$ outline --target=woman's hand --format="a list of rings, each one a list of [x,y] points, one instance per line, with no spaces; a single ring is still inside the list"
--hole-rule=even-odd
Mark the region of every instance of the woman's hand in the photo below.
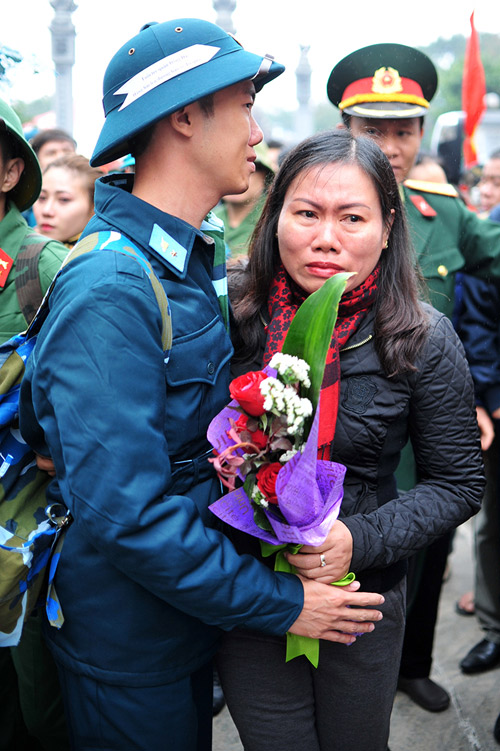
[[[486,409],[482,407],[478,406],[476,408],[477,420],[480,433],[481,445],[482,451],[487,451],[492,443],[495,435],[493,423]]]
[[[300,577],[304,587],[304,604],[302,612],[289,629],[291,633],[312,638],[318,638],[351,645],[356,639],[355,634],[368,633],[374,630],[376,622],[380,621],[383,616],[378,608],[384,601],[383,596],[376,593],[358,592],[360,584],[356,581],[345,587],[326,586]]]
[[[338,520],[333,525],[327,538],[321,546],[313,547],[304,545],[298,554],[285,553],[286,560],[297,569],[297,573],[309,579],[314,579],[319,582],[327,584],[340,580],[348,573],[351,562],[353,545],[351,533],[344,523]]]
[[[500,420],[500,407],[499,407],[492,412],[492,417],[496,420]]]
[[[51,458],[42,456],[43,455],[36,454],[36,462],[38,469],[46,472],[52,477],[56,476],[55,466]]]

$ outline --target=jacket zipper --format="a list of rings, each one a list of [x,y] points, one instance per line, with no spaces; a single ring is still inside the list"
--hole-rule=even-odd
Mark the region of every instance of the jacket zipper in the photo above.
[[[357,348],[367,343],[373,338],[373,334],[370,334],[367,338],[358,343],[354,344],[351,345],[341,349],[340,351],[341,353],[347,351]]]
[[[373,339],[373,334],[369,334],[367,338],[358,343],[351,345],[341,349],[340,351],[341,353],[347,351],[357,348],[367,343],[372,339]],[[269,322],[266,322],[262,314],[263,313],[259,313],[260,318],[265,327],[267,327],[268,323]]]

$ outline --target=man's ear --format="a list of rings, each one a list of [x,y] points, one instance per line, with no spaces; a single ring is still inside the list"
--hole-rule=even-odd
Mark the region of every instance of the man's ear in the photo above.
[[[337,122],[336,129],[342,130],[346,130],[346,127],[343,121]]]
[[[194,106],[196,103],[187,105],[173,113],[169,117],[171,127],[177,132],[187,137],[191,137],[193,132]]]
[[[7,193],[13,189],[18,183],[24,170],[25,165],[24,161],[21,157],[17,157],[8,160],[5,165],[5,169],[3,181],[0,187],[1,192]]]

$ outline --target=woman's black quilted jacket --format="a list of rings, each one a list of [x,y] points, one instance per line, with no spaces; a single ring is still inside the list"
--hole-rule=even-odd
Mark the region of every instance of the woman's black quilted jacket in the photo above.
[[[427,546],[450,529],[462,523],[479,510],[485,484],[478,429],[475,414],[473,386],[462,346],[448,318],[425,304],[430,321],[428,338],[414,372],[398,378],[388,379],[381,368],[373,341],[373,313],[369,313],[341,352],[341,388],[338,418],[331,458],[346,465],[345,491],[340,516],[353,536],[353,556],[351,566],[364,590],[383,592],[394,586],[406,571],[405,559],[419,549]],[[398,493],[393,473],[398,464],[400,452],[409,438],[412,442],[420,480],[412,491]],[[259,555],[258,543],[244,534],[231,533],[239,551]],[[262,363],[255,362],[235,368],[234,374],[259,369]]]

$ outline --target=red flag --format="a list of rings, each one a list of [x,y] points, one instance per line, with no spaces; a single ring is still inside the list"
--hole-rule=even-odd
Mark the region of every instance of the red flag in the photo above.
[[[474,26],[474,11],[470,17],[471,29],[471,34],[466,46],[462,86],[462,108],[465,113],[465,138],[463,146],[464,162],[467,169],[477,164],[477,156],[473,140],[475,131],[485,109],[484,99],[486,92],[486,87],[484,69],[481,61],[478,36]]]

